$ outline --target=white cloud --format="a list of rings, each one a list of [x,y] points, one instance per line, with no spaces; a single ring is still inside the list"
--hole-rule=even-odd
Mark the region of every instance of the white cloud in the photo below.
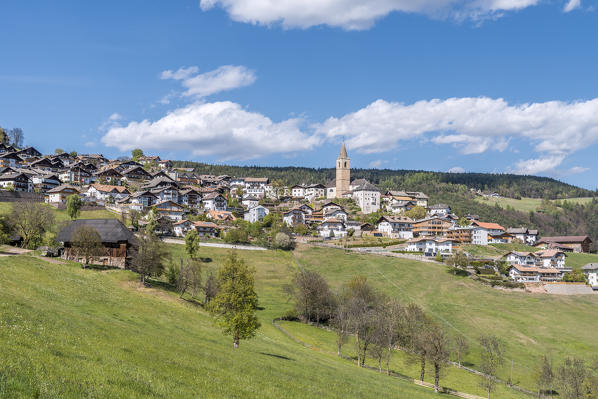
[[[572,11],[581,7],[581,0],[569,0],[565,6],[563,10],[564,12],[568,12]]]
[[[119,123],[123,118],[119,113],[112,113],[106,120],[102,122],[98,128],[98,130],[102,132],[106,131],[112,127],[118,125]]]
[[[350,148],[366,153],[385,152],[397,146],[400,141],[429,137],[435,144],[449,144],[459,147],[464,154],[482,153],[491,150],[504,151],[512,138],[519,138],[531,142],[542,157],[520,161],[516,168],[519,173],[537,173],[553,169],[561,164],[567,155],[591,145],[598,139],[598,99],[571,103],[556,101],[516,105],[510,105],[504,99],[476,98],[451,98],[444,100],[419,101],[409,105],[378,100],[357,111],[338,118],[331,118],[315,126],[316,131],[330,140],[344,135]]]
[[[500,17],[506,12],[520,10],[537,4],[540,0],[467,0],[461,1],[447,0],[292,0],[200,0],[200,7],[205,11],[217,6],[224,9],[234,21],[269,26],[275,24],[280,24],[286,28],[307,28],[320,25],[326,25],[351,30],[360,30],[367,29],[373,26],[376,20],[384,17],[393,12],[416,13],[439,18],[469,19],[476,20]]]
[[[458,166],[450,168],[447,172],[450,173],[465,173],[465,169],[459,166]]]
[[[319,138],[305,134],[299,128],[301,119],[290,119],[276,123],[261,114],[244,110],[239,104],[226,101],[209,103],[194,103],[173,111],[156,121],[131,122],[126,126],[111,128],[101,140],[105,145],[115,147],[124,152],[137,148],[148,150],[173,151],[188,151],[195,156],[217,156],[224,160],[243,160],[261,157],[272,154],[289,153],[308,150],[319,144]]]
[[[232,89],[248,86],[254,83],[256,79],[255,72],[243,66],[224,65],[214,70],[200,74],[198,68],[194,66],[181,68],[176,71],[166,70],[161,73],[161,79],[171,79],[179,81],[186,90],[182,95],[185,96],[204,97]],[[160,100],[163,103],[169,103],[172,93]]]
[[[372,168],[379,168],[384,162],[384,161],[380,159],[369,162],[369,166]]]

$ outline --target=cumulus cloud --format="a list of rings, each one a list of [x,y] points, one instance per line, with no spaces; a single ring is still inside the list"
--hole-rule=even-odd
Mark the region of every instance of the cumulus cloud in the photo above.
[[[459,166],[458,166],[450,168],[447,172],[450,173],[465,173],[465,169]]]
[[[155,121],[144,120],[140,122],[132,122],[125,126],[114,126],[102,137],[102,143],[108,146],[115,147],[124,152],[137,148],[148,150],[175,151],[187,150],[194,156],[217,156],[224,160],[234,159],[243,160],[261,157],[272,154],[289,153],[308,150],[319,144],[319,138],[303,133],[300,128],[301,119],[290,119],[280,122],[275,122],[260,113],[246,111],[238,104],[229,101],[208,103],[194,103],[175,110]]]
[[[118,125],[119,123],[123,118],[121,114],[117,113],[112,113],[106,120],[102,122],[98,128],[98,130],[102,131],[102,132],[107,130],[112,127]]]
[[[350,148],[366,153],[385,152],[397,146],[399,142],[426,137],[436,144],[451,144],[466,154],[482,153],[489,150],[505,151],[513,137],[521,138],[531,142],[542,157],[520,161],[515,168],[519,173],[538,173],[551,170],[560,165],[566,156],[591,144],[598,139],[598,99],[570,103],[558,101],[510,105],[504,99],[479,98],[456,98],[427,100],[409,104],[397,103],[378,100],[357,111],[338,118],[333,117],[315,126],[316,132],[330,139],[345,137]]]
[[[369,166],[372,168],[377,168],[381,167],[384,162],[383,160],[379,159],[378,160],[374,160],[369,163]]]
[[[506,12],[520,10],[537,4],[540,0],[466,0],[462,1],[444,0],[300,0],[200,0],[200,7],[205,11],[217,6],[223,8],[233,20],[240,22],[263,25],[281,24],[284,28],[307,28],[319,25],[326,25],[334,27],[340,27],[347,30],[363,30],[372,27],[377,20],[393,12],[416,13],[439,18],[471,19],[476,20],[500,17]]]
[[[564,12],[568,12],[572,11],[581,7],[581,0],[569,0],[565,6],[563,10]]]
[[[254,83],[256,79],[255,72],[243,66],[224,65],[214,70],[199,74],[199,68],[195,66],[179,68],[177,71],[169,70],[161,72],[161,79],[171,79],[180,81],[182,86],[187,89],[182,94],[183,96],[204,97],[232,89],[248,86]],[[173,94],[172,93],[162,99],[162,103],[168,103]]]

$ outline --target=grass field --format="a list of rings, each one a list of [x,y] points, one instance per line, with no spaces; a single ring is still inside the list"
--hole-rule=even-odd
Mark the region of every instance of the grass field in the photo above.
[[[81,211],[79,218],[82,219],[111,218],[118,218],[117,215],[104,209],[88,211]],[[66,210],[59,210],[49,205],[45,205],[53,210],[55,217],[56,221],[59,222],[70,220]],[[12,207],[12,203],[8,202],[0,202],[0,215],[6,215],[11,213]]]
[[[534,294],[496,289],[472,281],[465,277],[458,277],[448,273],[444,265],[370,255],[346,254],[340,250],[321,248],[297,250],[300,263],[307,268],[319,271],[335,288],[350,280],[355,274],[365,275],[371,283],[387,294],[398,298],[405,302],[415,302],[421,304],[430,314],[443,323],[451,335],[463,334],[475,350],[465,359],[475,367],[479,364],[479,351],[475,343],[482,334],[489,333],[497,335],[506,344],[506,363],[500,374],[503,379],[509,378],[511,361],[513,359],[513,381],[534,390],[533,371],[540,356],[545,353],[551,354],[558,362],[566,356],[575,355],[588,357],[598,352],[598,342],[595,338],[595,332],[598,327],[598,319],[589,315],[595,314],[598,303],[598,295],[580,296],[556,296],[545,294]]]
[[[255,339],[242,342],[240,349],[234,350],[230,338],[224,337],[201,308],[178,298],[175,294],[162,290],[139,288],[135,274],[124,271],[83,270],[74,264],[64,265],[51,264],[29,256],[0,258],[0,398],[105,398],[303,398],[307,397],[328,398],[365,397],[431,398],[439,396],[429,390],[398,379],[361,369],[332,355],[315,352],[295,343],[272,326],[271,321],[291,306],[281,299],[281,287],[288,279],[295,265],[290,253],[272,252],[265,254],[248,251],[242,254],[257,270],[257,287],[263,309],[258,313],[263,326]],[[213,267],[219,264],[226,251],[202,247],[202,256],[211,258]]]
[[[373,397],[425,398],[434,396],[430,391],[401,380],[356,367],[353,362],[335,357],[333,333],[299,323],[283,322],[285,329],[317,350],[310,350],[292,341],[272,325],[272,320],[286,313],[292,306],[282,290],[297,269],[293,253],[278,251],[242,251],[241,256],[256,269],[256,285],[262,309],[258,313],[262,326],[256,338],[242,343],[239,350],[233,350],[230,338],[222,336],[202,308],[157,285],[154,289],[140,288],[133,272],[84,270],[74,264],[56,265],[28,256],[0,258],[0,397],[286,397]],[[370,255],[347,254],[340,249],[298,247],[296,254],[302,266],[321,272],[335,289],[360,273],[380,290],[405,302],[417,302],[445,326],[450,335],[464,334],[474,349],[464,362],[475,368],[479,363],[479,351],[475,343],[481,333],[490,332],[500,337],[506,345],[506,364],[499,376],[508,379],[513,358],[513,382],[534,390],[532,371],[539,356],[547,351],[559,361],[566,355],[589,355],[598,351],[594,332],[598,327],[598,320],[591,316],[598,305],[598,296],[564,297],[497,290],[448,273],[443,265]],[[481,394],[477,376],[450,367],[441,380],[442,385],[465,392]],[[201,247],[205,268],[214,270],[221,264],[228,250]],[[394,371],[410,377],[417,376],[417,366],[407,361],[405,354],[396,353],[390,366]],[[495,397],[518,398],[523,395],[501,385]],[[183,245],[169,245],[173,260],[183,255]],[[343,350],[346,355],[353,356],[350,340]]]
[[[498,205],[503,208],[511,207],[518,211],[524,212],[535,211],[541,206],[542,199],[536,198],[523,198],[519,200],[511,198],[491,198],[476,196],[474,200],[492,206]],[[578,198],[572,198],[566,199],[566,201],[577,204],[583,204],[592,200],[592,197],[582,197]]]

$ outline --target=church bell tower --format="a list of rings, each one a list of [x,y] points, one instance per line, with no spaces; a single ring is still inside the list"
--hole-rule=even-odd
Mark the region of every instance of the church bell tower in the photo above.
[[[340,153],[337,159],[336,168],[336,197],[341,198],[344,193],[350,192],[350,160],[348,157],[344,141],[343,142],[341,148]]]

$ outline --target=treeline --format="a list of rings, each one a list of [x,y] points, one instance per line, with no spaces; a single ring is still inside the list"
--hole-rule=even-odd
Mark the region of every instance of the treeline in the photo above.
[[[404,170],[376,169],[351,169],[351,175],[353,179],[364,178],[384,189],[393,189],[420,190],[427,193],[435,185],[442,183],[446,184],[463,186],[487,192],[496,192],[503,196],[514,198],[524,197],[557,199],[579,197],[587,197],[596,195],[596,191],[580,188],[548,177],[527,176],[508,174],[460,173],[450,173]],[[335,178],[335,169],[331,168],[237,166],[208,164],[189,161],[175,161],[173,166],[183,168],[193,168],[196,173],[205,174],[251,177],[267,177],[273,180],[279,180],[286,185],[320,183],[325,183]]]

